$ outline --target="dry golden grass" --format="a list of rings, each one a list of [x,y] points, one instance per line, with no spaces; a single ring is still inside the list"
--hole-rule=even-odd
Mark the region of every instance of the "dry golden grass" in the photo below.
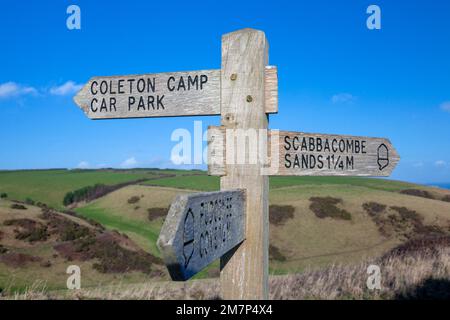
[[[400,256],[391,256],[383,259],[369,260],[353,265],[336,264],[324,269],[306,271],[301,274],[282,276],[271,276],[270,281],[270,299],[294,300],[311,299],[394,299],[450,299],[450,247],[445,247],[428,249]],[[8,299],[131,299],[135,300],[148,299],[220,299],[218,280],[196,280],[183,283],[177,282],[160,282],[146,283],[135,285],[121,284],[89,289],[84,289],[72,291],[59,291],[47,292],[43,283],[32,286],[24,293],[6,297]],[[366,284],[368,276],[367,269],[370,264],[379,264],[381,272],[381,290],[368,290]]]
[[[270,203],[278,205],[289,205],[295,208],[294,217],[286,225],[280,226],[270,225],[270,243],[278,247],[287,259],[286,261],[271,261],[271,271],[277,273],[295,273],[302,272],[308,268],[324,267],[334,262],[349,264],[357,263],[365,258],[370,259],[381,255],[404,241],[395,236],[386,238],[379,232],[378,227],[363,208],[365,202],[373,201],[388,206],[400,206],[416,211],[423,217],[425,225],[435,225],[450,230],[450,203],[380,190],[374,190],[359,186],[337,187],[333,185],[281,187],[270,192]],[[318,219],[310,209],[310,197],[330,197],[342,199],[343,201],[340,207],[351,213],[352,217],[351,221],[338,220],[330,218]]]
[[[118,215],[125,218],[139,221],[143,223],[149,223],[147,208],[168,208],[173,200],[177,195],[186,193],[190,190],[182,190],[170,188],[157,187],[138,185],[131,185],[113,192],[88,204],[88,206],[105,209],[110,215]],[[134,203],[129,203],[128,200],[135,197],[139,200]]]
[[[404,241],[395,236],[385,237],[380,233],[376,224],[363,208],[364,203],[371,201],[390,206],[405,207],[416,212],[422,216],[426,225],[436,225],[450,232],[450,203],[361,186],[320,184],[280,187],[270,191],[270,205],[289,206],[295,208],[290,219],[284,224],[270,224],[270,243],[277,248],[285,259],[274,259],[270,261],[271,283],[271,298],[309,299],[386,298],[395,296],[387,280],[381,292],[364,292],[367,265]],[[52,260],[52,266],[48,268],[40,267],[37,262],[22,268],[12,268],[0,263],[0,283],[2,292],[21,290],[38,279],[46,281],[46,289],[39,290],[42,283],[32,285],[23,297],[28,298],[113,299],[210,299],[218,296],[219,291],[215,280],[190,281],[186,283],[160,282],[161,278],[151,278],[136,273],[126,274],[102,274],[92,270],[92,262],[71,262],[59,257],[53,259],[54,250],[51,244],[29,243],[15,239],[13,228],[1,225],[5,219],[30,217],[39,221],[40,210],[27,204],[28,210],[15,210],[10,208],[10,201],[0,199],[0,228],[3,233],[2,244],[20,252],[38,256]],[[162,187],[140,186],[129,186],[87,204],[85,209],[92,209],[93,216],[110,229],[116,229],[129,235],[131,239],[148,251],[156,254],[155,242],[164,218],[149,221],[147,208],[166,208],[177,194],[190,191]],[[342,199],[340,206],[352,214],[352,219],[348,221],[338,220],[330,218],[318,219],[310,209],[310,197],[325,197],[330,196]],[[82,285],[84,289],[78,292],[57,289],[64,288],[67,277],[66,267],[74,263],[82,268]],[[423,271],[415,271],[420,265],[430,267],[432,259],[417,257],[418,265],[405,265],[425,280]],[[397,261],[397,265],[385,270],[401,269],[404,264]],[[137,196],[141,197],[138,202],[129,204],[128,199]],[[397,279],[402,275],[394,277],[387,272],[386,279]],[[79,224],[88,224],[83,220],[69,216],[73,220],[80,220]],[[344,280],[351,281],[347,288]],[[206,269],[203,276],[210,276]],[[330,272],[339,272],[334,277]],[[336,281],[343,282],[336,286]],[[449,194],[447,190],[440,193]]]
[[[424,298],[424,293],[433,298],[438,298],[436,290],[443,286],[450,289],[450,248],[441,248],[437,250],[427,250],[402,257],[391,257],[384,260],[367,261],[354,265],[347,266],[340,264],[333,265],[323,270],[311,271],[300,274],[274,278],[271,279],[271,299],[278,299],[382,299]],[[381,290],[369,290],[366,284],[368,276],[367,269],[370,264],[376,264],[380,266],[381,276]],[[450,292],[447,292],[447,299],[449,298]]]

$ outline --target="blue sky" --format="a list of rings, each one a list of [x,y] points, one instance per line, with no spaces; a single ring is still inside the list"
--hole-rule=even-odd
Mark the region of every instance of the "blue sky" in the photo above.
[[[219,117],[196,117],[91,121],[72,101],[75,90],[93,76],[120,75],[220,68],[221,35],[245,27],[251,27],[265,31],[270,44],[270,64],[277,65],[279,74],[279,114],[270,117],[270,127],[285,130],[384,137],[390,138],[402,159],[391,178],[409,181],[427,183],[450,182],[450,2],[445,0],[427,1],[323,1],[155,1],[4,1],[0,8],[0,133],[2,138],[0,169],[75,167],[170,167],[170,152],[175,143],[170,140],[172,130],[185,128],[193,132],[194,120],[203,120],[203,127],[219,124]],[[366,9],[371,3],[381,7],[382,30],[369,30],[366,26]],[[71,3],[81,7],[81,30],[68,30],[66,26],[66,9]]]

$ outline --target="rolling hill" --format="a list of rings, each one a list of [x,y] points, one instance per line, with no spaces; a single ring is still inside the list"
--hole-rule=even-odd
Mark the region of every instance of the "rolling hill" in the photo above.
[[[7,197],[0,200],[0,288],[9,292],[29,286],[38,280],[44,281],[52,290],[65,288],[65,268],[70,264],[79,264],[83,271],[83,286],[101,286],[114,283],[127,284],[170,279],[161,263],[156,241],[170,203],[177,194],[190,192],[219,190],[219,179],[198,171],[185,171],[140,169],[136,170],[85,170],[79,171],[57,170],[0,172],[0,194],[6,193]],[[450,190],[441,189],[382,179],[331,177],[270,177],[270,274],[275,275],[286,275],[327,268],[334,264],[351,265],[381,256],[403,244],[418,238],[450,236]],[[97,184],[110,185],[106,193],[94,193],[85,199],[64,207],[63,202],[66,193]],[[82,233],[65,239],[53,220],[56,215],[91,230],[88,237]],[[17,235],[25,232],[30,223],[19,220],[32,219],[34,227],[46,228],[48,235],[45,240],[30,241]],[[112,260],[110,250],[118,250],[138,267],[131,269],[124,268],[123,261]],[[196,275],[196,279],[215,277],[218,273],[218,262]],[[96,254],[79,253],[72,248],[82,246],[86,236],[89,240],[86,247]],[[27,210],[13,209],[14,205],[26,206]],[[146,261],[153,267],[149,270],[142,267]],[[48,210],[53,218],[43,218]],[[108,263],[118,267],[108,270]]]

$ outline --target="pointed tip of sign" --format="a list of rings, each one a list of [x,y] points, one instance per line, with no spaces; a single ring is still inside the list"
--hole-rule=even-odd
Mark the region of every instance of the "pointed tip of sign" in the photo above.
[[[398,163],[400,159],[400,156],[397,150],[394,146],[390,140],[391,139],[386,139],[388,143],[390,146],[391,152],[392,152],[394,157],[393,157],[396,161],[396,163]]]
[[[73,95],[73,99],[74,103],[78,105],[79,107],[80,105],[79,98],[78,94],[79,96],[79,91],[74,97]]]
[[[88,109],[86,105],[84,103],[83,105],[81,93],[83,89],[81,89],[73,98],[74,103],[80,108],[81,108],[86,115],[88,114]]]

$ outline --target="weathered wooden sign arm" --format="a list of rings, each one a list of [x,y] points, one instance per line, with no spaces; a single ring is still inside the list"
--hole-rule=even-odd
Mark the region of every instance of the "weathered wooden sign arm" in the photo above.
[[[268,135],[268,150],[275,151],[275,154],[270,154],[270,165],[275,170],[269,175],[294,176],[389,176],[398,163],[400,158],[396,150],[388,139],[380,138],[322,134],[273,130],[269,130]],[[232,131],[227,133],[225,126],[217,127],[211,126],[209,130],[209,151],[210,161],[208,165],[208,171],[210,175],[222,176],[227,174],[226,161],[227,163],[227,146],[236,145],[233,141],[227,141],[227,139],[246,139],[245,132],[240,135]]]
[[[172,203],[159,236],[157,243],[172,279],[177,281],[189,279],[208,265],[239,244],[245,239],[246,198],[244,189],[226,191],[202,193],[178,196]]]
[[[197,116],[220,115],[221,79],[221,69],[217,70],[207,70],[120,76],[94,77],[80,90],[74,98],[75,103],[81,108],[90,119],[109,119],[155,117]],[[278,112],[278,94],[277,67],[270,66],[265,69],[264,78],[266,90],[265,95],[266,104],[265,111],[269,114]],[[241,82],[239,78],[235,80]]]

